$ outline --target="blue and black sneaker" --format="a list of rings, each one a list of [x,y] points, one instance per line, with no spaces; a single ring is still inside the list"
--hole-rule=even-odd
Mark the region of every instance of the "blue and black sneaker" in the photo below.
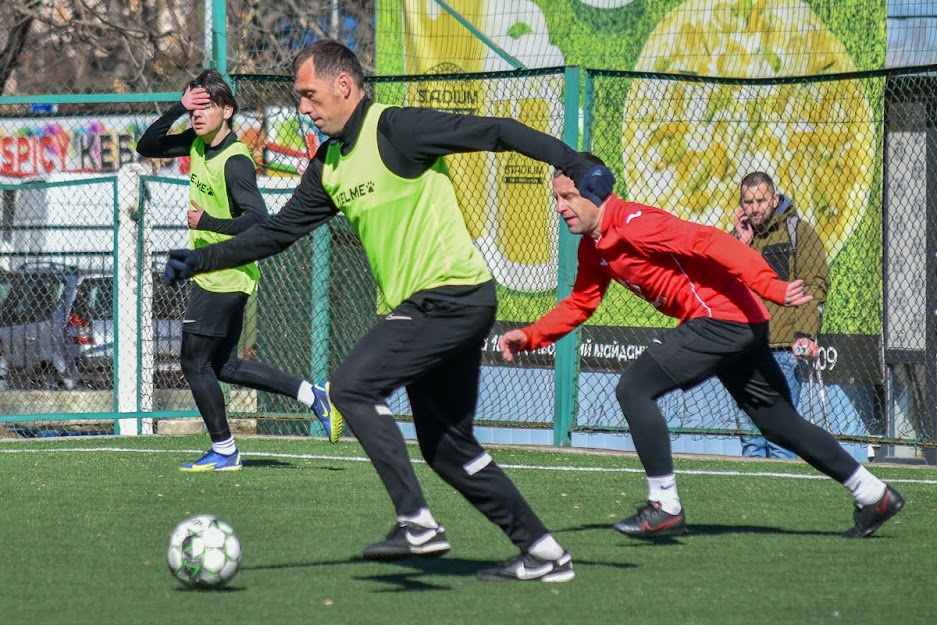
[[[327,382],[323,384],[317,384],[313,386],[313,391],[316,399],[310,408],[314,413],[324,428],[330,443],[336,443],[341,437],[343,430],[344,420],[340,412],[331,403],[329,396],[330,383]]]
[[[182,464],[180,470],[184,472],[236,471],[242,470],[243,466],[241,461],[239,451],[229,455],[220,454],[212,450],[208,450],[199,460]]]

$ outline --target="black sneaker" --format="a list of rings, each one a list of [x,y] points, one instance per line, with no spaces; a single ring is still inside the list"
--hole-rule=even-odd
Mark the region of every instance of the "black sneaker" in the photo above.
[[[384,541],[372,544],[366,547],[363,552],[363,556],[367,559],[388,561],[416,556],[423,557],[439,557],[449,551],[451,547],[445,536],[445,530],[441,525],[436,528],[428,528],[405,521],[399,521],[389,533]]]
[[[614,529],[629,536],[642,537],[671,536],[687,534],[685,511],[681,509],[679,513],[674,515],[663,511],[659,502],[648,501],[646,505],[639,508],[635,515],[621,520],[613,524]]]
[[[843,536],[849,538],[869,537],[884,523],[896,515],[903,508],[904,500],[900,494],[890,486],[886,486],[885,493],[879,501],[872,505],[862,506],[856,505],[854,513],[855,526],[843,532]]]
[[[508,561],[497,567],[479,571],[476,575],[477,579],[484,581],[508,581],[512,580],[554,582],[565,582],[575,578],[570,553],[564,552],[561,557],[556,560],[545,560],[529,554],[521,554],[515,559]]]

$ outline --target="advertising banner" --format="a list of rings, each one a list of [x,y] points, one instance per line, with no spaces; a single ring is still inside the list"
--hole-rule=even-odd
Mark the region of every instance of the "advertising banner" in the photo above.
[[[713,3],[705,0],[569,0],[448,1],[378,0],[378,74],[419,75],[516,69],[571,65],[611,71],[596,76],[592,101],[582,101],[591,123],[592,151],[604,159],[619,179],[615,192],[628,199],[661,207],[687,219],[730,231],[739,200],[738,182],[749,171],[765,171],[774,178],[780,191],[793,198],[798,215],[816,228],[825,246],[831,278],[822,332],[846,347],[864,345],[862,360],[873,364],[881,328],[881,121],[883,117],[883,81],[875,79],[827,79],[822,77],[883,67],[885,56],[885,1],[758,0]],[[521,177],[505,176],[508,156],[499,154],[492,168],[490,154],[459,155],[451,165],[468,226],[500,282],[500,320],[510,326],[530,322],[550,306],[556,278],[532,277],[538,265],[555,274],[555,217],[552,212],[549,173],[519,162]],[[559,137],[563,125],[552,118],[576,107],[559,110],[563,87],[555,82],[530,97],[515,87],[513,93],[498,93],[499,79],[464,80],[465,93],[447,93],[442,81],[429,91],[437,96],[412,97],[426,82],[411,83],[409,104],[514,118],[532,125],[530,119],[551,120],[540,128]],[[613,287],[601,308],[586,326],[659,329],[674,324],[625,290]],[[868,338],[857,342],[844,338],[853,334]],[[532,114],[538,106],[557,109]]]

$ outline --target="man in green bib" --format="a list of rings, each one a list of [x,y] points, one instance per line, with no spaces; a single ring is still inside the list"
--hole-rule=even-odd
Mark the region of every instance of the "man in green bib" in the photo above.
[[[228,424],[220,381],[292,397],[313,408],[333,443],[341,436],[342,420],[323,411],[327,391],[260,362],[238,358],[237,348],[243,325],[245,306],[261,276],[257,264],[249,262],[197,275],[190,286],[182,330],[183,334],[180,359],[182,371],[211,438],[211,449],[197,460],[184,463],[179,469],[188,472],[234,471],[242,469],[242,462]],[[257,184],[255,166],[248,147],[239,141],[230,124],[238,106],[231,90],[218,71],[207,70],[187,85],[181,99],[145,131],[136,149],[143,156],[153,158],[190,157],[190,209],[186,214],[191,249],[198,249],[226,240],[269,218]],[[191,127],[180,133],[168,134],[179,116],[188,113]]]
[[[395,506],[396,522],[386,539],[364,548],[364,557],[379,560],[442,555],[451,548],[443,528],[431,514],[386,399],[399,387],[406,388],[421,451],[429,466],[507,535],[521,554],[498,567],[478,571],[479,579],[563,582],[574,578],[571,556],[554,539],[514,485],[476,440],[473,429],[481,362],[481,346],[493,326],[497,302],[492,275],[467,230],[442,157],[455,153],[478,151],[514,151],[562,169],[575,180],[583,195],[599,205],[610,193],[615,180],[607,168],[599,167],[555,138],[508,119],[453,114],[430,109],[390,107],[373,102],[365,93],[363,69],[353,52],[337,42],[322,39],[300,52],[292,63],[300,109],[329,140],[320,147],[290,199],[278,215],[228,241],[196,249],[171,251],[166,270],[178,279],[275,255],[341,211],[361,240],[377,284],[391,309],[356,345],[333,374],[329,396],[334,411],[343,414],[374,465]]]

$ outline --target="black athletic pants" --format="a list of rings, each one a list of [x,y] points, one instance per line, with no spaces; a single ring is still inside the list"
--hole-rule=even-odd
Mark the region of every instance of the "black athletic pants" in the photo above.
[[[686,322],[655,340],[641,356],[624,372],[616,389],[616,395],[629,425],[636,449],[648,476],[656,477],[673,473],[673,467],[668,428],[655,400],[662,395],[677,388],[689,389],[715,374],[768,440],[792,451],[818,470],[843,483],[859,465],[840,445],[830,433],[802,418],[791,404],[790,392],[783,374],[768,347],[768,323],[752,325],[704,318],[698,318]]]
[[[473,427],[479,381],[482,344],[494,323],[495,307],[459,304],[422,294],[418,301],[406,300],[375,325],[354,347],[331,378],[330,395],[367,453],[392,500],[397,516],[409,516],[428,506],[408,456],[405,441],[385,400],[400,386],[406,387],[421,453],[431,468],[504,532],[522,551],[549,532],[511,481],[474,438]]]
[[[195,402],[213,442],[223,441],[231,436],[226,414],[224,396],[219,381],[296,398],[302,381],[263,363],[238,358],[237,349],[243,325],[244,311],[249,296],[244,293],[217,293],[204,290],[192,281],[183,326],[181,353],[182,372],[191,389]]]

